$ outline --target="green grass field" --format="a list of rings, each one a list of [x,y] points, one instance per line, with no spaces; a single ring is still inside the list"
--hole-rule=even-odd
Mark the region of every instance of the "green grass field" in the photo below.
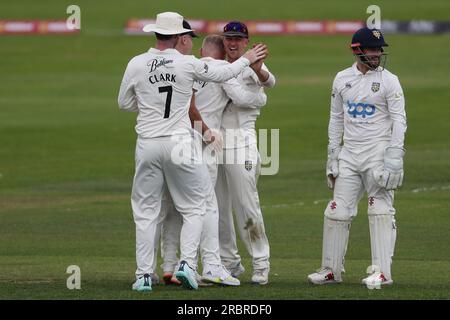
[[[156,286],[150,295],[131,292],[135,266],[134,224],[129,200],[134,169],[135,115],[119,112],[116,100],[124,69],[129,58],[148,49],[153,43],[153,37],[126,36],[121,32],[126,20],[132,17],[153,17],[157,11],[177,11],[187,17],[217,19],[365,19],[369,1],[271,1],[188,2],[179,0],[167,2],[137,1],[77,1],[82,11],[82,33],[72,36],[0,36],[0,299],[450,299],[450,147],[449,110],[450,92],[450,36],[388,35],[389,51],[388,69],[398,75],[403,86],[407,103],[408,129],[406,141],[405,174],[404,186],[396,195],[398,235],[393,267],[394,286],[369,292],[360,282],[370,261],[370,243],[365,201],[361,201],[359,213],[352,226],[343,285],[313,288],[306,281],[306,275],[320,266],[323,210],[327,200],[332,196],[326,185],[324,174],[326,151],[330,87],[336,72],[349,66],[353,61],[348,48],[350,36],[288,36],[255,38],[251,41],[264,41],[271,48],[267,64],[278,79],[277,86],[268,92],[268,103],[258,121],[258,128],[280,128],[280,172],[274,176],[264,176],[259,179],[259,189],[271,251],[271,283],[264,288],[250,285],[250,258],[241,244],[241,252],[247,271],[242,278],[243,286],[236,288],[213,287],[187,293],[179,288]],[[417,19],[449,20],[450,5],[446,0],[412,1],[379,1],[383,18],[404,20]],[[65,9],[72,1],[7,1],[0,3],[0,19],[66,18]],[[81,267],[82,290],[67,290],[65,269],[72,263]],[[196,40],[196,53],[202,40]]]

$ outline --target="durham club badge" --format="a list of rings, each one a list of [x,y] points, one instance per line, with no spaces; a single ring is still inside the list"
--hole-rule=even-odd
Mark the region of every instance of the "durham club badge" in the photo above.
[[[379,91],[380,87],[380,83],[378,82],[373,82],[371,88],[371,89],[374,93]]]
[[[245,163],[245,168],[248,172],[249,171],[252,169],[252,162],[248,160],[246,160]]]

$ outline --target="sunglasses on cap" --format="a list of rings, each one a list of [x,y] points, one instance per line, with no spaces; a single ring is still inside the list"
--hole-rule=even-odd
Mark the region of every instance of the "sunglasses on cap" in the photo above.
[[[237,21],[232,21],[225,25],[223,29],[223,33],[222,35],[226,37],[241,37],[248,38],[248,30],[245,24]]]

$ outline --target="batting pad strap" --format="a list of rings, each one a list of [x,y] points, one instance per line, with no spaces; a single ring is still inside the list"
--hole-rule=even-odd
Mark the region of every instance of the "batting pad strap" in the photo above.
[[[341,280],[341,273],[344,267],[344,260],[348,242],[350,225],[351,225],[350,220],[346,221],[338,221],[329,219],[325,216],[324,221],[323,238],[322,261],[322,267],[327,267],[332,269],[336,280]]]
[[[391,280],[391,270],[392,256],[393,258],[396,239],[396,228],[394,215],[369,215],[369,223],[371,244],[372,260],[372,265],[375,265],[379,267],[381,272],[383,273],[387,280]]]

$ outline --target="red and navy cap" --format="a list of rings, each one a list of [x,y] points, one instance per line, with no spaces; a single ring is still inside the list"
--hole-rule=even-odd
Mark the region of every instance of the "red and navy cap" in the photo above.
[[[238,21],[231,21],[224,26],[222,35],[226,37],[237,37],[248,38],[248,30],[247,26],[243,23]]]
[[[368,27],[364,27],[355,32],[352,38],[350,47],[353,48],[361,47],[364,48],[374,48],[383,47],[388,45],[384,40],[384,38],[380,30],[376,29],[369,29]]]

